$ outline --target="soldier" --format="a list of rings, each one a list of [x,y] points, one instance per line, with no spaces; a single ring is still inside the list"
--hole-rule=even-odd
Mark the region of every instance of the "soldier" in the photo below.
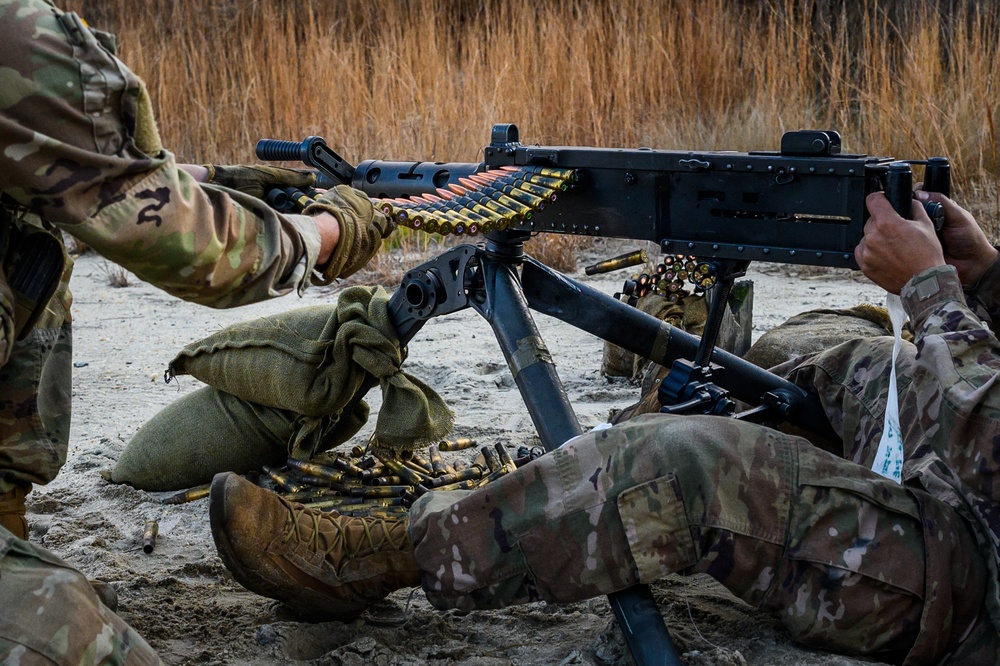
[[[940,241],[921,206],[913,205],[914,221],[901,219],[880,192],[867,198],[872,216],[855,254],[865,274],[892,293],[900,293],[915,333],[915,344],[904,343],[897,364],[903,448],[902,484],[871,471],[883,425],[892,338],[869,338],[850,342],[783,367],[783,373],[819,396],[843,447],[835,456],[800,438],[755,424],[711,416],[644,415],[612,428],[582,435],[481,490],[427,493],[415,502],[406,520],[351,518],[290,504],[230,473],[215,476],[210,495],[211,528],[222,559],[238,581],[251,590],[278,599],[309,617],[347,619],[397,587],[421,585],[434,607],[474,610],[540,600],[562,604],[606,594],[673,573],[709,573],[744,601],[775,614],[801,643],[841,653],[866,654],[908,664],[993,664],[1000,652],[997,572],[1000,516],[997,510],[1000,427],[1000,344],[966,302],[1000,313],[1000,259],[970,215],[941,194],[918,194],[944,204],[948,219]]]
[[[162,147],[143,83],[114,55],[114,37],[92,29],[75,14],[62,12],[44,0],[0,0],[0,197],[0,526],[0,661],[48,659],[62,663],[158,661],[153,651],[120,619],[100,604],[84,577],[42,549],[29,544],[24,499],[33,484],[50,482],[65,461],[70,419],[70,296],[67,287],[72,264],[62,244],[60,229],[172,295],[215,307],[229,307],[306,289],[310,282],[324,284],[357,271],[371,258],[394,227],[362,194],[342,186],[324,194],[301,215],[279,215],[258,199],[270,185],[310,185],[312,176],[288,169],[178,165],[173,155]]]

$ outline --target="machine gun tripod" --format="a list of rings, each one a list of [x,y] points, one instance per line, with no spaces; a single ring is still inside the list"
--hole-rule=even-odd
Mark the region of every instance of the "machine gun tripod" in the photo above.
[[[659,389],[664,410],[676,413],[712,413],[757,421],[790,422],[807,430],[829,432],[829,423],[817,399],[792,383],[715,347],[730,289],[752,260],[856,268],[852,250],[862,236],[867,213],[863,200],[870,191],[885,190],[900,213],[910,202],[909,164],[863,155],[840,155],[840,134],[828,131],[789,132],[783,137],[781,152],[709,153],[522,146],[514,125],[496,125],[483,164],[365,161],[355,169],[314,136],[300,143],[265,141],[258,144],[258,157],[275,160],[301,160],[318,169],[333,183],[346,183],[386,202],[456,186],[490,167],[516,169],[548,179],[545,170],[576,170],[568,202],[484,234],[484,245],[461,244],[407,272],[388,305],[401,345],[409,344],[426,320],[471,307],[491,325],[544,448],[550,452],[583,432],[530,310],[546,314],[672,370]],[[616,237],[659,242],[664,253],[685,252],[714,262],[718,282],[704,336],[700,339],[557,272],[524,254],[523,242],[537,232]],[[649,587],[641,585],[608,596],[636,664],[680,664],[677,654]],[[466,203],[432,205],[429,215],[465,232],[477,221],[492,218],[480,193],[473,192]],[[926,159],[925,188],[948,194],[950,165],[944,158]],[[497,196],[522,197],[518,190],[487,186]],[[759,406],[735,415],[735,400]],[[385,210],[405,217],[407,211],[392,204]],[[376,383],[373,378],[359,391],[358,400]]]
[[[531,310],[546,314],[663,365],[693,357],[702,346],[710,359],[712,345],[689,334],[557,272],[523,253],[523,244],[531,234],[507,231],[488,234],[484,246],[460,245],[407,272],[389,303],[389,312],[403,345],[408,344],[428,319],[471,308],[490,323],[545,450],[551,451],[583,432],[543,340],[532,318]],[[637,586],[608,597],[637,664],[681,663],[651,592],[647,586]],[[728,389],[714,388],[750,401],[766,393],[772,395],[771,415],[788,417],[802,425],[826,423],[820,405],[802,389],[726,352],[716,351],[730,371],[726,375]],[[725,297],[713,309],[713,317],[724,315]]]

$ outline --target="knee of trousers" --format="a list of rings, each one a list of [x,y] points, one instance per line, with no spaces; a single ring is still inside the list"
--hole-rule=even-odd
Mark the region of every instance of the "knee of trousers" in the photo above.
[[[735,503],[743,507],[735,509],[741,514],[745,513],[749,494],[769,489],[785,491],[794,480],[794,464],[799,438],[756,424],[711,416],[689,416],[679,417],[654,415],[633,420],[645,432],[642,438],[632,438],[636,445],[613,447],[611,466],[620,458],[628,459],[621,466],[627,470],[620,485],[634,486],[666,477],[677,479],[675,485],[686,506],[687,513],[694,520],[725,509]]]
[[[649,582],[672,572],[705,571],[725,584],[737,585],[736,574],[777,556],[786,540],[792,493],[797,478],[799,438],[755,424],[716,417],[687,417],[659,421],[649,454],[654,468],[618,497],[617,505],[641,582]]]
[[[925,556],[924,575],[924,603],[919,622],[919,634],[907,657],[907,664],[938,663],[947,654],[951,663],[988,663],[995,660],[1000,639],[995,631],[974,631],[981,625],[992,625],[983,609],[992,574],[971,526],[945,503],[920,490],[914,493],[919,507]]]
[[[754,425],[715,417],[677,417],[649,415],[572,440],[558,450],[477,492],[420,499],[410,516],[416,558],[425,572],[425,590],[436,605],[465,608],[485,608],[531,600],[572,601],[604,594],[694,565],[698,557],[693,529],[705,524],[749,530],[747,503],[757,491],[744,481],[756,469],[766,474],[776,466],[787,467],[788,449],[771,441],[789,436]]]
[[[149,645],[118,616],[102,604],[85,577],[80,573],[47,551],[24,541],[14,539],[0,531],[0,603],[5,610],[0,616],[0,663],[45,660],[58,664],[99,663],[158,663],[159,659]]]

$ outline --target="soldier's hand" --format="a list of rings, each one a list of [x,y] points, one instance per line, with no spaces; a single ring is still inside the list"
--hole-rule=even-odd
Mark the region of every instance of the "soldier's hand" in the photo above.
[[[326,212],[334,216],[339,224],[339,239],[330,260],[322,270],[322,279],[313,279],[319,284],[327,284],[338,278],[350,276],[366,265],[379,249],[383,239],[389,236],[396,227],[395,223],[374,207],[367,195],[346,185],[339,185],[320,196],[304,210],[305,215]]]
[[[945,262],[955,267],[961,282],[965,286],[974,285],[986,270],[998,258],[998,252],[990,243],[986,235],[970,213],[949,198],[939,193],[918,191],[916,196],[922,201],[931,201],[939,203],[943,206],[945,214],[945,225],[940,232]]]
[[[263,200],[269,191],[275,188],[295,187],[300,189],[311,187],[315,182],[315,174],[307,170],[259,165],[203,165],[209,171],[205,182],[222,186],[242,192]]]
[[[863,273],[874,282],[891,293],[898,294],[904,285],[915,275],[929,268],[945,264],[942,247],[936,235],[933,225],[921,204],[914,200],[912,210],[912,220],[907,220],[898,215],[882,192],[877,192],[869,195],[865,201],[871,215],[865,226],[864,237],[855,249],[855,257]]]

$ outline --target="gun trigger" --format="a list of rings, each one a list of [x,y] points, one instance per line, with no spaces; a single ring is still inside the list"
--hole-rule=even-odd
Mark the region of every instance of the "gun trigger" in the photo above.
[[[706,170],[710,168],[710,163],[705,161],[699,160],[695,158],[683,159],[679,161],[679,165],[688,167],[691,170]]]
[[[795,178],[793,174],[780,174],[775,177],[775,184],[779,185],[783,185],[788,184],[793,182]]]

